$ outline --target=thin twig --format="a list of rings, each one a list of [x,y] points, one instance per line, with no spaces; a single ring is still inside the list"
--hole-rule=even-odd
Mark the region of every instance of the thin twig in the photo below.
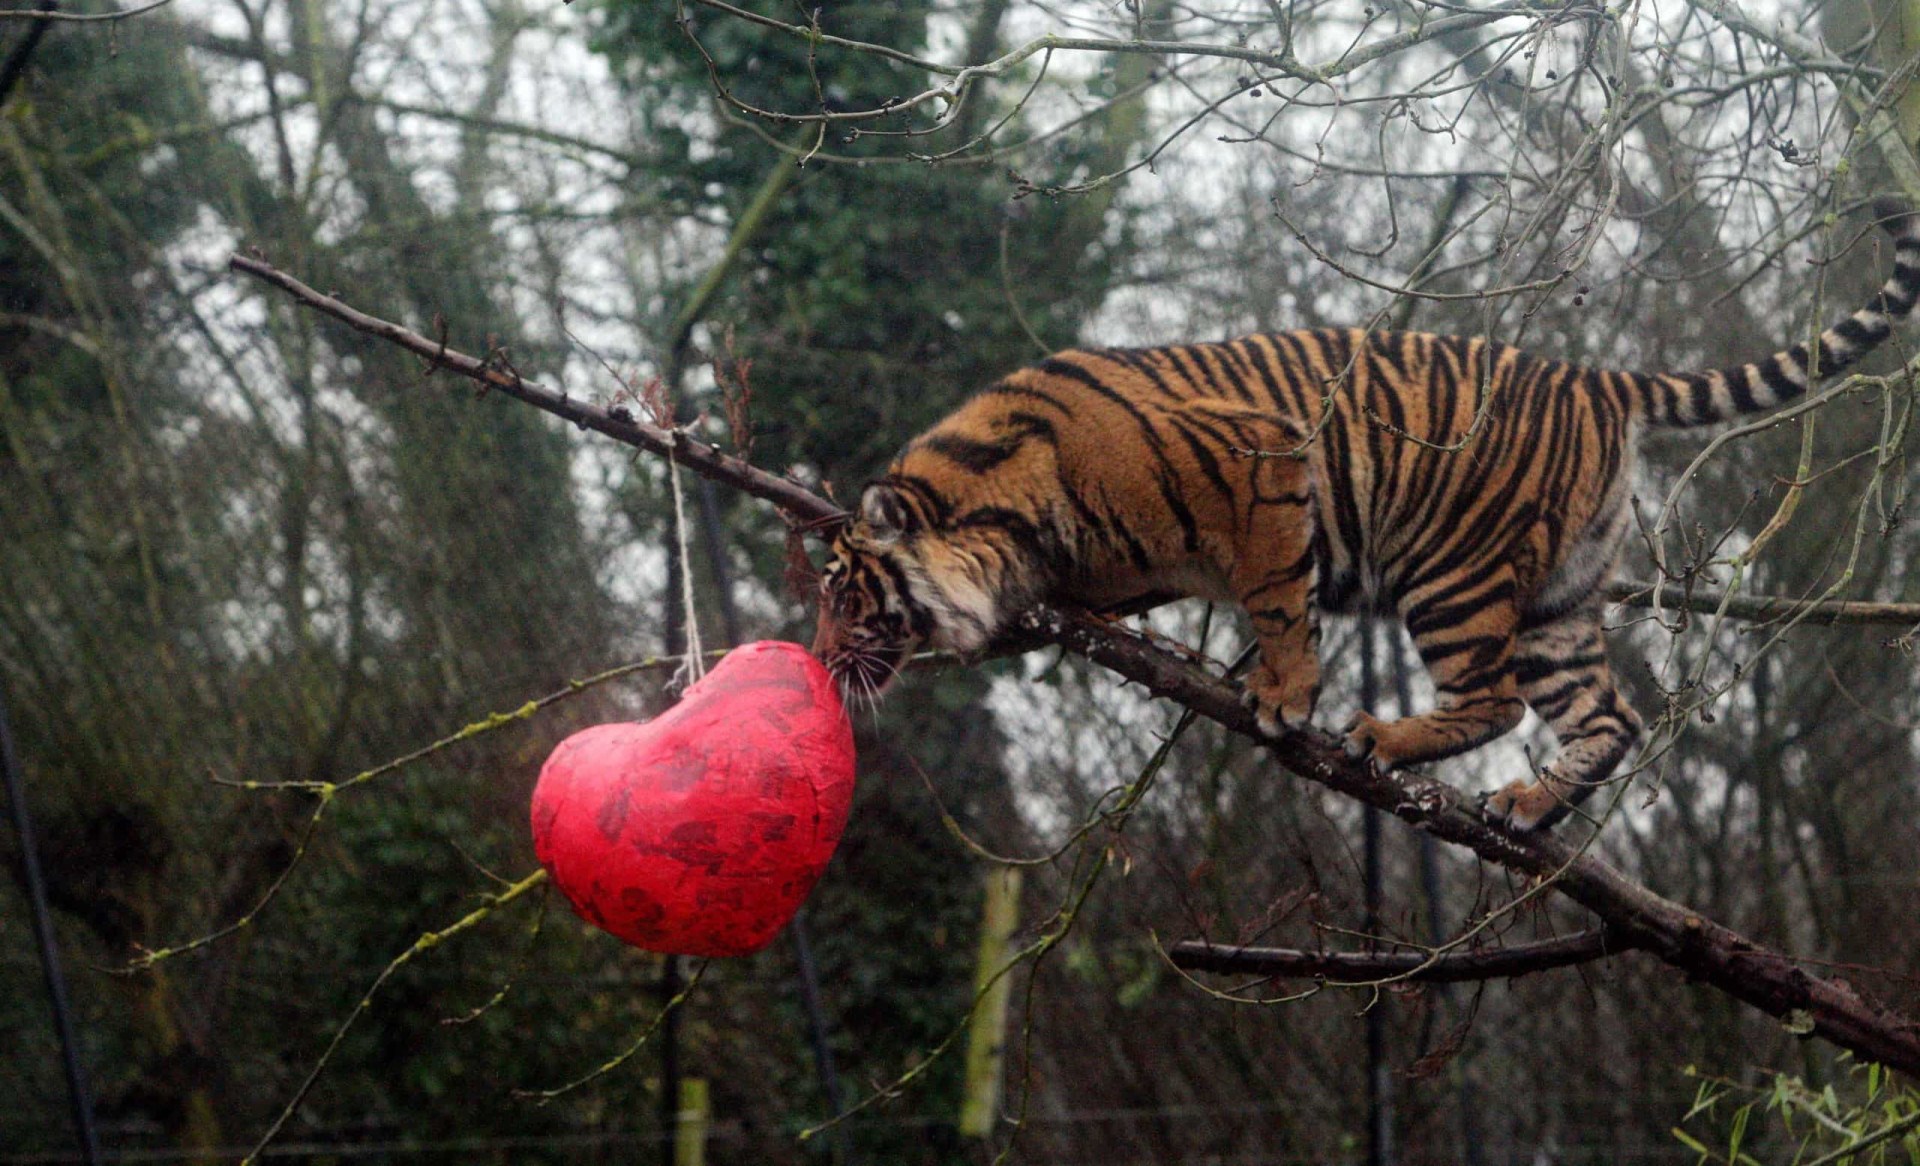
[[[314,1065],[250,1153],[242,1161],[241,1166],[251,1166],[297,1110],[325,1070],[351,1027],[371,1006],[375,998],[390,978],[411,960],[486,920],[499,910],[547,881],[548,873],[542,868],[525,877],[500,894],[487,896],[483,904],[444,929],[424,933],[408,948],[386,965],[338,1028]]]
[[[560,1086],[538,1090],[515,1090],[515,1096],[529,1098],[544,1104],[593,1081],[617,1069],[642,1050],[669,1015],[679,1008],[698,986],[711,961],[701,959],[679,992],[668,1000],[654,1017],[625,1049],[589,1072]]]
[[[1805,1166],[1830,1166],[1860,1151],[1920,1127],[1920,1112],[1916,1112],[1805,1164]]]
[[[683,663],[682,657],[655,657],[606,670],[503,713],[493,713],[429,744],[338,781],[263,781],[214,778],[216,784],[249,791],[281,790],[309,793],[317,799],[290,857],[254,904],[232,922],[184,942],[146,951],[119,968],[107,969],[116,974],[129,974],[210,945],[247,928],[277,898],[291,873],[302,863],[321,822],[339,794],[409,766],[461,743],[527,718],[553,704],[566,700],[601,684],[637,672],[673,668]]]
[[[1696,588],[1683,595],[1661,597],[1660,607],[1710,614],[1723,611],[1727,618],[1753,622],[1768,622],[1799,617],[1799,622],[1822,626],[1851,625],[1892,625],[1911,626],[1920,622],[1920,603],[1882,602],[1847,600],[1805,600],[1773,595],[1728,595],[1720,589]],[[1650,609],[1655,606],[1652,582],[1618,581],[1606,584],[1605,593],[1610,601],[1625,606]]]

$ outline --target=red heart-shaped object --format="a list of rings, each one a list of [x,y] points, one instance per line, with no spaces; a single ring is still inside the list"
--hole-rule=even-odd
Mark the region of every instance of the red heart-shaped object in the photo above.
[[[813,656],[797,644],[763,641],[735,649],[690,688],[673,708],[649,722],[599,725],[567,737],[547,759],[532,797],[532,825],[537,856],[579,915],[629,943],[652,951],[705,956],[744,956],[766,945],[798,909],[826,866],[842,834],[854,787],[854,753],[851,727],[832,678]]]

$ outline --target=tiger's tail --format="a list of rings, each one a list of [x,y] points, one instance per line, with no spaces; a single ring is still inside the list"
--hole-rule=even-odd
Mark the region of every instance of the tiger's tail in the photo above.
[[[1754,363],[1688,374],[1624,374],[1634,410],[1648,425],[1691,426],[1714,424],[1740,415],[1766,411],[1803,395],[1811,386],[1849,368],[1889,337],[1893,324],[1906,318],[1920,295],[1920,214],[1900,200],[1888,198],[1874,202],[1874,215],[1894,241],[1895,261],[1892,275],[1866,305],[1822,332],[1817,339],[1817,357],[1803,341]]]

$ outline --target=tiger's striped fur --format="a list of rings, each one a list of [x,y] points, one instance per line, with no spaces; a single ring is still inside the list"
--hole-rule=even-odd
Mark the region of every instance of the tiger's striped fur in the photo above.
[[[1598,598],[1632,522],[1627,494],[1639,426],[1702,425],[1772,408],[1847,367],[1886,338],[1920,293],[1920,217],[1888,202],[1876,207],[1895,242],[1895,272],[1869,304],[1821,334],[1816,352],[1801,343],[1750,364],[1697,373],[1652,375],[1581,368],[1486,339],[1415,333],[1309,330],[1158,348],[1069,350],[1003,378],[904,447],[885,476],[869,486],[826,563],[816,651],[845,686],[877,694],[917,644],[976,652],[1025,609],[1049,599],[1100,607],[1159,593],[1233,600],[1246,610],[1260,649],[1245,692],[1267,732],[1307,725],[1319,692],[1317,611],[1397,612],[1409,629],[1439,694],[1435,709],[1389,722],[1360,712],[1345,729],[1349,752],[1392,768],[1466,752],[1515,728],[1530,705],[1554,728],[1560,750],[1536,781],[1516,781],[1488,798],[1489,815],[1522,831],[1550,826],[1611,773],[1633,743],[1641,721],[1618,694],[1606,660]]]

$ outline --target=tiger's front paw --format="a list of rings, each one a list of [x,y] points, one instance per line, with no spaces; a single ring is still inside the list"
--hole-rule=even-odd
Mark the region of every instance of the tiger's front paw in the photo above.
[[[1241,696],[1242,704],[1254,710],[1259,728],[1269,736],[1277,736],[1284,732],[1301,730],[1309,726],[1317,698],[1317,687],[1311,684],[1288,684],[1263,665],[1258,665],[1245,679]]]
[[[1396,722],[1382,720],[1361,709],[1352,716],[1342,730],[1343,750],[1350,759],[1369,761],[1383,772],[1395,768],[1400,758],[1394,732]]]
[[[1524,834],[1549,829],[1569,813],[1571,806],[1543,781],[1517,780],[1482,797],[1482,813],[1489,822],[1520,834]]]

